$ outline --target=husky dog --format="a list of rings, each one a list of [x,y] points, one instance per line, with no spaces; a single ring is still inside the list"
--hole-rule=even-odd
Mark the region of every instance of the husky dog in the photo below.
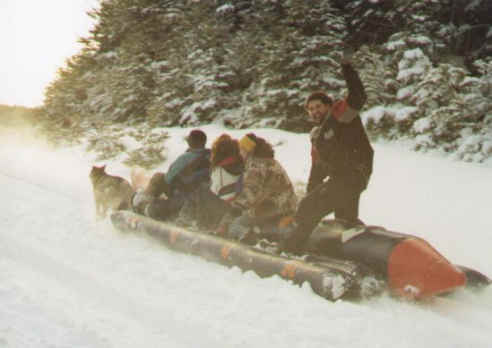
[[[101,219],[106,218],[108,210],[121,210],[130,208],[130,201],[134,191],[128,181],[121,177],[109,175],[105,171],[106,165],[99,167],[93,166],[89,176],[92,183],[96,210],[96,218]]]

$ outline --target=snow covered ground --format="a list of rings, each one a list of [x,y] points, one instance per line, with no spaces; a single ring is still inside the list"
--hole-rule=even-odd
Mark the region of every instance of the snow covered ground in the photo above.
[[[0,144],[0,184],[2,188],[0,209],[0,347],[18,348],[75,347],[105,348],[114,347],[277,347],[335,348],[380,347],[486,348],[492,345],[492,288],[477,294],[462,290],[450,298],[423,304],[413,304],[384,296],[358,303],[345,301],[329,302],[315,295],[309,286],[298,287],[277,277],[261,279],[251,272],[246,273],[168,250],[146,237],[123,234],[113,229],[109,221],[95,222],[91,188],[88,176],[94,156],[76,148],[52,151],[37,145],[4,140]],[[361,201],[361,218],[368,224],[382,225],[389,229],[424,237],[454,263],[470,266],[492,277],[492,209],[492,163],[481,165],[456,162],[439,155],[412,153],[402,145],[377,143],[373,178]],[[294,182],[305,182],[309,171],[308,137],[275,130],[259,129],[256,134],[268,137],[276,146],[277,158],[284,164]],[[185,148],[183,137],[189,129],[170,129],[172,138],[166,142],[170,161]],[[129,177],[129,169],[114,161],[108,164],[107,172]],[[225,130],[219,127],[212,125],[204,127],[212,140]],[[247,131],[231,131],[234,136],[242,136]]]

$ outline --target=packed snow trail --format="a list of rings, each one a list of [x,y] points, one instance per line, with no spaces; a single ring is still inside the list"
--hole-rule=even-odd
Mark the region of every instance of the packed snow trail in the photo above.
[[[69,151],[54,153],[37,149],[4,149],[0,151],[2,197],[0,212],[0,347],[16,348],[75,347],[105,348],[114,347],[331,347],[394,347],[403,348],[431,346],[435,348],[490,347],[492,338],[492,293],[491,288],[477,295],[467,291],[460,292],[448,299],[418,305],[399,301],[385,296],[358,303],[344,301],[330,302],[318,297],[308,286],[298,287],[277,277],[261,279],[252,272],[243,273],[236,268],[230,269],[195,257],[172,252],[150,238],[117,232],[107,220],[96,223],[89,179],[90,161]],[[465,248],[476,247],[466,252],[457,247],[456,252],[463,264],[478,259],[484,267],[478,269],[489,275],[492,270],[488,256],[490,231],[483,228],[484,221],[468,221],[469,231],[464,231],[462,236],[448,235]],[[405,156],[393,156],[391,151],[379,146],[380,166],[405,166]],[[465,168],[454,171],[457,182],[467,180],[471,172]],[[432,204],[415,200],[410,192],[416,188],[403,188],[401,193],[414,200],[407,205]],[[428,224],[427,229],[434,240],[447,237],[433,230],[434,225]],[[376,179],[371,195],[386,195]],[[420,190],[438,186],[439,178],[431,178]],[[491,172],[484,168],[482,177],[479,171],[473,171],[476,180],[483,180]],[[452,201],[451,194],[439,199]],[[413,176],[423,175],[417,167]],[[467,233],[477,240],[466,240]],[[444,253],[452,259],[455,254]]]

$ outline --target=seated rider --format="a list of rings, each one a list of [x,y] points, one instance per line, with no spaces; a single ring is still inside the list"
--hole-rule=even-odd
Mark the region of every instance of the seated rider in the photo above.
[[[191,131],[186,138],[189,148],[171,164],[166,174],[160,173],[156,173],[151,179],[146,189],[142,192],[137,192],[132,199],[132,207],[135,212],[151,217],[158,220],[166,220],[177,214],[185,202],[193,192],[203,185],[208,186],[210,181],[210,150],[205,148],[207,137],[205,133],[198,129]],[[167,197],[162,197],[163,192]]]
[[[258,137],[254,133],[249,133],[239,140],[240,151],[245,163],[241,191],[231,203],[232,209],[223,218],[217,230],[217,234],[240,240],[249,239],[255,226],[261,226],[273,221],[278,222],[283,218],[292,216],[296,210],[297,200],[293,185],[284,169],[274,157],[274,151],[272,147],[265,139]]]
[[[177,223],[185,225],[189,225],[195,223],[202,228],[209,229],[215,229],[223,216],[230,208],[230,202],[232,202],[241,190],[242,175],[244,168],[244,163],[240,154],[238,141],[225,134],[221,134],[213,143],[211,149],[211,182],[209,187],[203,186],[196,190],[186,202],[180,211]]]
[[[242,182],[242,176],[244,169],[244,162],[240,152],[239,142],[226,134],[223,134],[215,140],[212,146],[211,153],[211,183],[210,190],[220,198],[228,202],[233,201],[241,190]]]

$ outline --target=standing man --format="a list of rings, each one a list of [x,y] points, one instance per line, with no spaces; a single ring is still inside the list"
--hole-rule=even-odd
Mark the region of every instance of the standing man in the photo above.
[[[325,92],[315,92],[308,97],[305,104],[305,108],[311,121],[317,125],[312,130],[310,136],[312,147],[311,153],[312,163],[307,189],[307,195],[300,201],[296,216],[296,221],[298,225],[295,231],[285,242],[284,249],[295,252],[299,252],[320,220],[326,215],[334,212],[336,218],[345,220],[351,223],[358,224],[363,223],[358,219],[360,194],[365,190],[372,172],[373,160],[373,150],[370,144],[359,114],[366,100],[366,96],[363,85],[358,74],[347,60],[341,63],[342,72],[348,88],[348,98],[334,102]]]

